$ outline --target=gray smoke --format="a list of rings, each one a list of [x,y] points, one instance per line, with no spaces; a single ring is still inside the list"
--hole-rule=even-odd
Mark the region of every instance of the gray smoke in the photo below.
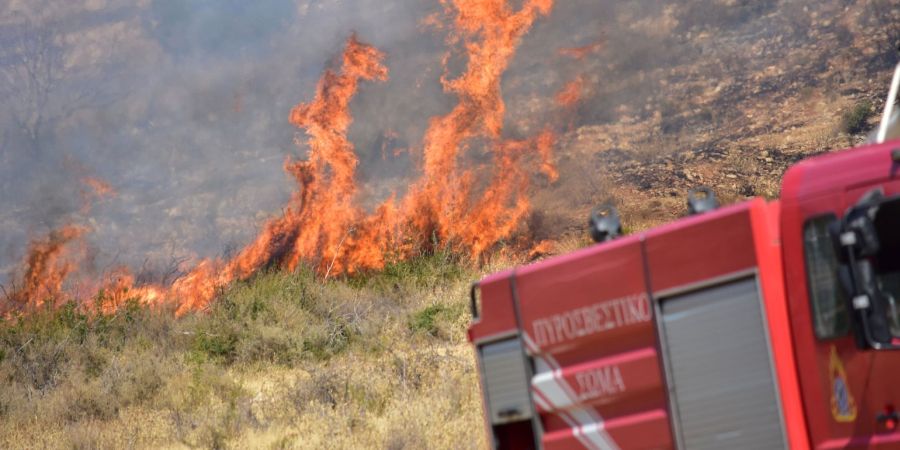
[[[359,179],[366,188],[362,200],[369,205],[404,187],[416,174],[417,150],[430,117],[448,111],[456,101],[440,87],[446,32],[425,25],[424,18],[441,10],[440,3],[409,0],[194,0],[79,0],[0,0],[0,204],[0,283],[9,282],[14,267],[21,261],[29,240],[66,221],[90,224],[90,241],[97,272],[121,263],[158,272],[171,262],[225,254],[248,242],[266,218],[278,213],[294,187],[281,168],[286,156],[304,156],[303,138],[286,120],[291,106],[311,99],[322,71],[333,65],[350,33],[386,52],[390,81],[364,84],[352,105],[354,120],[350,134],[360,157]],[[725,111],[713,123],[689,97],[673,98],[666,86],[684,77],[668,68],[694,63],[718,68],[721,75],[703,74],[694,81],[697,93],[757,70],[777,56],[747,54],[747,45],[777,36],[788,44],[761,50],[772,52],[809,44],[805,35],[824,15],[840,13],[857,2],[808,0],[799,2],[714,0],[613,2],[590,0],[558,0],[550,17],[537,20],[504,78],[508,137],[525,137],[548,125],[563,133],[579,126],[614,123],[627,116],[645,118],[664,110],[664,129],[706,130],[730,119]],[[878,26],[885,42],[896,38],[897,0],[866,2],[860,24]],[[798,72],[813,73],[859,33],[837,22],[828,25],[834,48],[819,60],[789,61]],[[566,113],[554,104],[553,95],[578,75],[585,79],[584,99],[575,111]],[[96,200],[89,212],[83,212],[82,179],[88,175],[107,181],[118,196]],[[875,58],[855,76],[865,76],[892,64],[893,58]],[[719,95],[731,102],[753,94],[752,89],[736,88]],[[560,50],[594,47],[581,59],[561,54]],[[451,58],[450,75],[462,67],[459,58]],[[806,79],[814,87],[822,80]]]
[[[286,156],[303,157],[302,132],[287,123],[288,111],[297,103],[310,100],[323,69],[340,63],[336,59],[351,32],[386,52],[392,78],[386,84],[364,87],[353,108],[358,116],[351,132],[362,159],[361,178],[406,177],[411,166],[405,153],[394,158],[393,149],[410,147],[427,125],[427,119],[445,105],[438,82],[444,37],[420,26],[420,20],[440,7],[413,2],[353,1],[316,2],[281,0],[263,2],[154,0],[137,7],[126,1],[84,1],[5,2],[0,4],[4,107],[0,120],[0,282],[6,282],[24,254],[28,241],[67,221],[91,224],[90,239],[98,272],[116,265],[159,267],[170,261],[220,255],[248,242],[265,218],[277,213],[294,187],[281,168]],[[85,187],[80,179],[90,176],[107,181],[118,195],[95,200],[89,212],[82,211]]]

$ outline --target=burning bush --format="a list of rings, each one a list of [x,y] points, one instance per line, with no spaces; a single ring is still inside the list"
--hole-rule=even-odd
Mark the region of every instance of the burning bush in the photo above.
[[[132,299],[147,304],[174,303],[178,315],[209,308],[211,300],[235,280],[244,280],[267,268],[293,270],[310,266],[322,279],[382,269],[387,265],[433,251],[457,251],[476,263],[499,242],[515,234],[530,210],[529,183],[534,173],[543,173],[551,182],[558,176],[553,161],[554,134],[548,129],[528,138],[509,141],[502,136],[505,108],[499,84],[523,35],[528,32],[535,20],[549,13],[553,0],[526,0],[517,10],[505,0],[455,1],[441,2],[452,26],[448,43],[461,45],[468,59],[462,73],[456,78],[441,77],[444,90],[456,96],[457,103],[447,114],[432,118],[423,140],[421,174],[401,199],[393,196],[369,212],[359,205],[356,171],[359,159],[346,133],[352,121],[349,105],[362,82],[387,80],[388,75],[383,52],[352,35],[345,44],[339,69],[327,69],[318,83],[314,98],[291,109],[289,122],[305,131],[308,152],[305,159],[288,158],[283,167],[296,183],[296,189],[281,215],[267,221],[255,239],[232,258],[205,258],[170,285],[137,285],[128,268],[114,269],[103,282],[78,280],[79,291],[91,293],[95,308],[110,313]],[[79,263],[65,251],[80,239],[85,230],[69,225],[32,244],[22,282],[13,289],[0,313],[10,316],[12,312],[35,308],[47,299],[58,301],[74,298],[71,292],[63,292],[63,283]],[[212,336],[199,347],[230,358],[232,344]],[[478,166],[469,161],[468,154],[480,149],[492,164]]]

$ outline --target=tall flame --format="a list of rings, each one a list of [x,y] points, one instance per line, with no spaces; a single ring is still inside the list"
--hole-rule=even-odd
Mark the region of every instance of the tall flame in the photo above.
[[[476,259],[499,239],[508,236],[530,207],[525,192],[529,178],[520,165],[524,147],[541,143],[546,146],[552,142],[552,135],[546,132],[534,142],[501,142],[501,135],[505,106],[501,95],[500,82],[521,38],[530,28],[537,16],[549,14],[553,0],[529,0],[517,11],[512,10],[506,0],[443,0],[445,12],[456,13],[451,41],[462,41],[468,54],[466,70],[457,79],[441,79],[445,91],[457,94],[459,102],[450,113],[432,120],[424,139],[424,164],[422,177],[413,187],[403,207],[419,237],[434,235],[446,242],[460,242]],[[494,177],[479,200],[472,202],[473,172],[459,166],[460,157],[469,148],[471,139],[484,138],[493,152]],[[551,157],[549,150],[539,152],[549,168]]]
[[[94,298],[102,311],[113,311],[130,298],[153,305],[168,300],[176,303],[176,314],[205,308],[222,288],[236,279],[246,279],[266,266],[292,270],[305,263],[324,277],[382,268],[387,264],[439,246],[466,251],[475,261],[499,241],[513,234],[530,208],[527,192],[533,172],[542,172],[551,182],[558,177],[553,160],[554,135],[549,129],[525,140],[504,140],[501,135],[505,110],[500,83],[518,44],[538,17],[549,14],[553,0],[528,0],[516,11],[504,0],[441,0],[445,13],[453,19],[448,44],[462,43],[468,57],[466,68],[457,78],[441,77],[444,90],[455,95],[459,101],[449,113],[431,120],[421,148],[423,159],[420,178],[411,185],[405,197],[397,201],[393,196],[369,213],[357,205],[356,169],[359,161],[346,132],[352,121],[349,104],[361,81],[384,81],[389,77],[382,52],[352,36],[347,40],[339,70],[325,70],[312,101],[295,106],[290,113],[288,122],[306,131],[308,154],[305,160],[286,159],[284,167],[298,185],[281,216],[268,220],[254,240],[230,260],[206,259],[168,287],[153,285],[135,286],[134,278],[126,268],[115,269],[97,289]],[[62,295],[62,282],[74,267],[62,258],[65,246],[82,234],[83,228],[66,227],[31,245],[22,287],[9,296],[14,305]],[[491,167],[472,167],[466,164],[466,153],[483,148],[491,153]],[[89,181],[88,185],[100,196],[106,185]],[[475,181],[487,178],[480,186]]]
[[[69,274],[75,267],[75,263],[66,258],[67,245],[84,234],[85,229],[72,225],[66,225],[50,232],[45,238],[33,240],[30,244],[24,266],[24,273],[21,281],[18,285],[14,285],[12,292],[7,293],[7,305],[0,309],[0,313],[7,313],[2,309],[34,309],[49,301],[59,301],[63,296],[63,284]]]

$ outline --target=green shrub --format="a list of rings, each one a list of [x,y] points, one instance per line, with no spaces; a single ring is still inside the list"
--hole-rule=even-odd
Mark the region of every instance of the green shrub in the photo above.
[[[290,366],[301,360],[303,353],[302,340],[291,331],[279,326],[270,326],[255,324],[248,330],[246,335],[242,337],[237,346],[236,361],[247,363],[258,363],[274,364],[284,366]]]
[[[232,330],[222,330],[219,332],[203,331],[197,332],[194,342],[194,349],[207,359],[229,363],[234,361],[236,354],[238,343],[240,339],[239,333]]]
[[[424,333],[436,337],[448,337],[451,333],[451,327],[458,322],[464,311],[460,303],[451,307],[441,304],[436,304],[428,306],[412,315],[409,321],[409,329],[415,333]]]
[[[449,250],[439,250],[433,253],[419,255],[408,260],[388,263],[382,271],[359,275],[347,279],[347,283],[357,289],[370,289],[394,295],[402,292],[413,291],[419,291],[452,282],[471,275],[470,269],[464,263],[462,257]]]
[[[105,386],[94,383],[89,384],[74,382],[72,384],[62,387],[59,393],[61,397],[61,403],[57,412],[66,423],[76,423],[81,421],[94,419],[101,420],[109,420],[117,416],[121,406],[120,399]]]
[[[311,336],[304,340],[303,345],[303,351],[311,356],[316,360],[326,360],[341,353],[347,349],[355,334],[345,324],[338,322],[333,322],[324,334]]]
[[[411,317],[410,324],[410,329],[414,332],[423,332],[437,337],[438,332],[437,321],[437,317],[447,310],[445,306],[437,304],[439,305],[431,305],[416,313]]]
[[[69,359],[68,348],[70,344],[63,340],[50,340],[32,336],[26,336],[22,339],[14,339],[6,340],[2,344],[7,346],[8,355],[2,363],[9,368],[9,381],[15,381],[29,386],[40,391],[49,389],[55,386],[61,373],[68,365]]]
[[[339,380],[339,375],[332,370],[326,369],[314,371],[309,379],[301,379],[295,380],[292,386],[287,392],[287,397],[298,412],[302,412],[306,410],[310,404],[317,403],[332,408],[346,401],[345,396],[347,389],[346,380]]]
[[[868,120],[874,112],[873,104],[868,100],[862,100],[848,110],[844,112],[841,118],[841,130],[846,133],[851,134],[857,134],[865,131],[868,127]]]

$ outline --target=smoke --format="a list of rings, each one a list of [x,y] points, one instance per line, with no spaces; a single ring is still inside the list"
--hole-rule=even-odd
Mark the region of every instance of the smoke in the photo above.
[[[71,221],[86,226],[91,268],[99,274],[121,264],[131,267],[143,281],[161,282],[207,257],[230,256],[249,242],[269,218],[279,216],[295,185],[282,168],[287,157],[300,158],[309,150],[287,118],[292,107],[313,97],[322,70],[339,67],[341,50],[351,32],[381,51],[390,76],[385,82],[362,86],[349,105],[354,118],[347,135],[360,161],[356,173],[362,207],[370,212],[393,193],[402,197],[421,174],[423,142],[432,117],[450,114],[458,101],[440,82],[460,75],[467,67],[464,52],[450,41],[447,24],[435,18],[447,1],[381,0],[300,0],[246,1],[0,0],[0,95],[5,103],[0,115],[0,284],[8,284],[27,254],[28,243]],[[683,147],[700,142],[690,137],[745,120],[737,107],[710,118],[708,109],[760,95],[757,85],[779,95],[785,78],[757,76],[774,58],[788,61],[796,74],[816,72],[852,45],[869,23],[896,9],[890,1],[872,2],[882,9],[862,11],[859,30],[838,20],[822,26],[822,17],[843,15],[844,1],[775,2],[709,0],[616,2],[587,0],[558,1],[550,15],[535,21],[500,80],[506,109],[500,138],[524,141],[548,128],[559,134],[560,181],[580,182],[585,164],[576,157],[585,145],[651,154],[658,143],[644,137],[687,133]],[[821,30],[831,49],[812,56],[790,52],[810,43],[809,30]],[[84,179],[104,180],[116,194],[90,197],[90,208],[84,209]],[[583,144],[576,133],[582,127],[601,127],[609,137]],[[861,77],[881,69],[889,62],[873,59],[845,77]],[[41,79],[30,77],[23,61],[37,53],[43,57],[28,59],[49,75]],[[474,165],[491,165],[489,150],[469,153]],[[641,128],[618,134],[611,126],[641,122]],[[569,209],[583,206],[564,194],[556,202]],[[814,87],[826,84],[812,76],[804,80]],[[690,89],[672,90],[673,83],[689,84]],[[514,1],[514,10],[528,2]]]
[[[353,110],[362,117],[351,131],[366,168],[359,175],[365,180],[408,175],[411,167],[405,152],[395,159],[392,152],[419,140],[429,118],[449,102],[441,96],[438,82],[443,36],[421,26],[419,21],[440,7],[412,2],[308,2],[276,1],[250,5],[241,1],[151,1],[135,8],[128,2],[8,2],[1,6],[7,62],[12,70],[17,53],[43,49],[15,48],[22,35],[45,34],[62,63],[52,67],[55,85],[43,110],[36,141],[23,128],[18,117],[34,115],[34,98],[19,98],[23,111],[11,111],[3,117],[0,164],[0,282],[9,282],[12,270],[23,259],[28,242],[75,218],[89,222],[93,231],[88,238],[97,253],[97,270],[117,264],[161,267],[172,260],[217,255],[243,245],[288,198],[293,185],[282,169],[285,157],[305,154],[295,142],[296,128],[286,122],[291,107],[311,95],[323,68],[333,64],[348,34],[354,30],[389,53],[385,62],[397,71],[382,91],[358,97]],[[89,216],[81,213],[81,178],[89,175],[108,182],[119,195],[95,201]],[[29,80],[8,77],[5,92],[27,89]]]

